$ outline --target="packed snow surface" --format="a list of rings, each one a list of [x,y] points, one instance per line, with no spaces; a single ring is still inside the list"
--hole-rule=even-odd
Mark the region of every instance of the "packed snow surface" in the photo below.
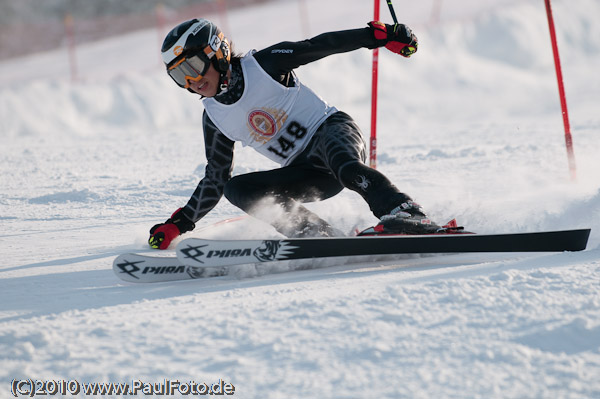
[[[126,252],[172,256],[174,251],[155,252],[147,247],[148,229],[185,204],[204,172],[205,158],[201,125],[202,105],[196,97],[176,87],[160,65],[158,33],[152,29],[77,47],[78,80],[70,82],[66,49],[0,62],[0,397],[10,397],[14,379],[128,383],[226,383],[238,398],[596,398],[600,396],[600,86],[600,2],[555,0],[553,5],[576,159],[576,180],[570,179],[559,98],[543,0],[506,1],[394,2],[399,19],[413,27],[420,40],[419,52],[408,60],[382,49],[379,56],[378,168],[440,223],[455,218],[470,230],[484,233],[593,228],[587,250],[575,253],[435,255],[283,262],[267,268],[246,265],[235,268],[229,276],[196,281],[139,285],[122,282],[111,270],[113,258]],[[327,31],[360,27],[372,19],[372,3],[356,0],[305,0],[310,22],[302,25],[297,1],[277,1],[229,13],[227,20],[206,16],[228,26],[238,53]],[[299,69],[298,76],[330,103],[354,116],[368,138],[370,126],[371,51],[365,49],[327,58]],[[242,214],[224,199],[187,237],[230,238],[279,237],[271,227],[250,218],[211,228],[213,223]],[[345,231],[377,222],[357,194],[346,190],[336,198],[308,206]],[[240,147],[236,152],[235,174],[276,167],[256,153]],[[442,3],[438,20],[430,10]],[[384,2],[380,15],[390,22]]]

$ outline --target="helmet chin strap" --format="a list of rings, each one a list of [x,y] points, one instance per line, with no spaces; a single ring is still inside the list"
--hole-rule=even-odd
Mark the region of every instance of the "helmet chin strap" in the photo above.
[[[232,66],[230,64],[228,70],[228,71],[220,75],[220,77],[217,91],[216,95],[218,95],[227,92],[227,91],[229,87],[229,80],[228,74],[230,75],[232,70]]]

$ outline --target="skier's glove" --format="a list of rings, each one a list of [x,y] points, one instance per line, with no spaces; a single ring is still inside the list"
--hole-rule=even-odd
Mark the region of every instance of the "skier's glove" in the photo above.
[[[153,248],[162,250],[167,249],[173,239],[186,232],[194,229],[196,225],[181,212],[182,208],[180,208],[173,213],[171,217],[164,223],[157,224],[150,229],[150,237],[148,241],[149,245]]]
[[[412,30],[403,24],[388,25],[378,21],[373,21],[368,23],[374,35],[375,39],[379,41],[379,45],[384,46],[391,51],[408,58],[418,50],[418,39],[412,32]]]

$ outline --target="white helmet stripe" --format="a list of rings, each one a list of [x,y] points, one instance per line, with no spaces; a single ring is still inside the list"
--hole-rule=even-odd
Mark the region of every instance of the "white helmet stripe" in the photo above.
[[[172,46],[161,54],[163,60],[165,64],[169,64],[171,62],[180,55],[184,48],[187,40],[190,35],[194,35],[198,33],[201,29],[211,23],[204,19],[200,19],[199,22],[194,23]],[[212,37],[212,32],[210,32],[209,37]]]

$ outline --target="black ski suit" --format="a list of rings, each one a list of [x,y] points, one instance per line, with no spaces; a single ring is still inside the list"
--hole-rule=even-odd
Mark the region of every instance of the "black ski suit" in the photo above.
[[[182,212],[191,221],[196,222],[213,209],[224,194],[229,201],[246,212],[270,223],[285,236],[296,237],[336,234],[328,224],[300,204],[329,198],[339,193],[344,187],[355,191],[365,199],[374,215],[379,218],[411,198],[402,193],[382,174],[364,164],[366,156],[366,146],[359,128],[349,115],[339,111],[329,116],[320,126],[306,149],[298,155],[286,166],[272,170],[249,173],[231,177],[233,161],[234,143],[220,131],[204,111],[203,124],[207,162],[205,174]],[[298,42],[282,42],[257,52],[253,55],[259,64],[274,80],[287,87],[294,84],[293,69],[333,54],[346,52],[362,48],[376,48],[378,44],[369,28],[323,33],[311,39]],[[220,103],[233,104],[242,96],[244,89],[244,78],[239,58],[232,59],[232,74],[229,89],[214,98]],[[264,200],[277,206],[278,212],[271,207],[268,212],[262,212],[260,206]]]

